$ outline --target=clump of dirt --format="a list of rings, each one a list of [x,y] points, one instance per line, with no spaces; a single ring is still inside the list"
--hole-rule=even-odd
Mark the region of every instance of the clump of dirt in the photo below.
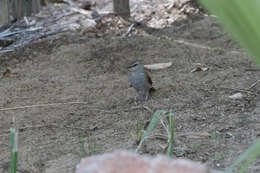
[[[151,120],[153,115],[147,108],[153,112],[159,109],[173,109],[176,121],[175,156],[205,162],[214,168],[221,169],[226,167],[260,135],[259,122],[260,93],[259,84],[249,88],[253,83],[259,79],[259,71],[252,71],[257,68],[247,55],[219,26],[213,18],[200,16],[189,18],[164,29],[157,30],[153,29],[145,30],[146,35],[135,35],[123,38],[113,35],[108,35],[98,38],[81,33],[70,33],[58,39],[43,39],[34,44],[12,53],[1,55],[0,72],[4,73],[8,67],[13,75],[2,75],[0,85],[0,135],[2,139],[0,143],[0,162],[5,162],[9,161],[8,134],[10,127],[16,126],[19,130],[19,170],[31,172],[72,172],[80,158],[117,149],[136,149],[136,141],[147,121]],[[150,71],[155,87],[160,89],[149,101],[136,105],[132,100],[135,95],[134,89],[129,86],[126,66],[139,59],[144,64],[149,64],[165,62],[174,62],[170,68],[157,71]],[[141,152],[151,154],[163,153],[167,144],[166,133],[159,124],[154,132],[154,137],[145,142]],[[208,71],[191,72],[198,63],[208,67]],[[236,93],[242,93],[242,99],[232,99],[228,97]],[[256,166],[251,168],[251,172],[256,172],[260,168]],[[64,167],[59,166],[64,163]]]

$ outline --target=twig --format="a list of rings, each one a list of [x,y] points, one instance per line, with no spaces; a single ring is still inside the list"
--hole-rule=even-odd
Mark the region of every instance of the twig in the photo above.
[[[151,113],[153,113],[153,112],[148,106],[144,106],[142,107]]]
[[[58,106],[62,105],[79,104],[88,104],[88,102],[69,102],[65,103],[54,103],[42,104],[32,105],[22,106],[7,108],[1,108],[0,111],[5,111],[16,110],[23,109],[34,108],[43,107]],[[119,112],[117,111],[104,110],[97,107],[88,106],[88,109],[92,110],[97,111],[103,112],[109,114],[116,114]]]
[[[252,84],[248,89],[249,90],[255,87],[260,81],[260,80],[258,80]]]
[[[6,50],[1,50],[0,53],[5,53],[14,51],[14,49],[4,49]]]
[[[168,126],[166,125],[162,119],[160,119],[160,121],[163,127],[167,133],[168,137],[168,141],[170,138],[170,134]]]
[[[5,53],[15,51],[15,49],[19,47],[24,46],[35,40],[44,38],[48,36],[57,34],[58,33],[66,32],[70,29],[66,29],[66,27],[62,29],[60,29],[60,28],[56,30],[47,32],[40,33],[40,34],[34,37],[30,38],[28,38],[12,45],[13,46],[10,46],[6,49],[4,49],[0,50],[0,54],[3,53]]]
[[[190,46],[197,48],[199,48],[211,50],[217,49],[218,48],[214,48],[207,46],[206,46],[199,44],[188,42],[184,40],[171,40],[177,43],[185,45]]]
[[[0,111],[7,111],[11,110],[24,109],[29,108],[42,107],[57,106],[62,105],[77,104],[88,104],[88,102],[69,102],[65,103],[54,103],[40,104],[32,105],[22,106],[7,108],[0,108]]]
[[[0,36],[1,37],[5,37],[13,35],[20,33],[27,32],[37,31],[43,29],[43,27],[34,27],[26,29],[13,32],[2,33]]]
[[[27,126],[20,128],[17,129],[20,130],[24,130],[34,128],[50,127],[53,126],[51,127],[62,128],[67,128],[81,130],[90,130],[86,128],[84,128],[71,126],[65,125],[59,125],[54,123],[52,124],[41,125],[31,126]]]
[[[254,94],[256,94],[252,92],[245,89],[233,88],[221,87],[219,88],[225,89],[237,91],[247,93]]]
[[[59,28],[56,30],[43,33],[41,33],[38,37],[37,35],[34,39],[33,37],[33,40],[40,39],[44,38],[51,35],[55,35],[55,34],[69,31],[69,29],[67,28],[62,28],[64,29]]]
[[[199,44],[188,42],[184,40],[173,40],[169,38],[168,39],[174,42],[188,46],[190,46],[196,48],[211,50],[223,50],[220,48],[216,47],[212,47],[206,46]],[[230,51],[229,53],[235,54],[239,54],[243,52],[235,51]],[[166,37],[167,39],[167,36]]]
[[[17,129],[18,131],[22,131],[28,129],[33,129],[38,128],[49,127],[64,128],[74,129],[78,130],[82,130],[87,131],[91,129],[85,128],[72,126],[66,125],[60,125],[53,123],[51,124],[36,125],[32,126],[26,126],[18,128]],[[5,133],[10,133],[10,130],[6,130],[6,131],[3,132]],[[1,136],[6,136],[2,134],[3,135],[0,135]]]
[[[23,20],[18,20],[17,22],[13,23],[10,27],[5,30],[1,32],[1,34],[5,33],[10,32],[10,30],[17,26],[21,25],[22,22],[23,24]]]
[[[162,134],[155,134],[150,137],[153,138],[153,137],[157,139],[163,140],[167,140],[168,142],[169,136]]]
[[[132,23],[128,29],[128,30],[124,35],[123,33],[122,37],[125,37],[129,35],[133,28],[136,24],[137,23],[133,23],[133,25]]]

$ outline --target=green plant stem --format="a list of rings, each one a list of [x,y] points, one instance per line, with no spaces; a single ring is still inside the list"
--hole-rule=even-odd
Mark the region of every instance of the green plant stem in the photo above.
[[[10,173],[16,173],[18,157],[18,132],[14,129],[16,128],[11,128],[10,133],[10,148],[11,154],[10,169]]]
[[[173,111],[171,109],[168,117],[169,121],[169,133],[170,131],[169,143],[167,153],[167,154],[170,158],[173,154],[174,142],[175,123],[174,116],[175,115],[171,112]]]
[[[147,128],[147,129],[143,135],[139,144],[136,150],[136,152],[138,152],[142,145],[142,144],[149,135],[150,137],[150,135],[152,131],[155,127],[158,121],[162,115],[166,115],[166,111],[162,110],[157,110],[154,114],[152,119]]]
[[[245,162],[242,166],[239,171],[241,173],[246,171],[251,163],[260,155],[260,139],[257,139],[254,144],[249,147],[244,153],[240,155],[234,163],[229,167],[225,169],[225,173],[232,173],[232,171],[235,167],[239,166],[242,162],[243,161],[245,160]]]

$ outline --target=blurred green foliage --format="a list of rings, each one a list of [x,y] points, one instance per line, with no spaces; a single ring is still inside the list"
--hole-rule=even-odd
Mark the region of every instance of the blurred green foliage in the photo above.
[[[246,48],[251,56],[255,59],[258,64],[260,64],[260,23],[259,19],[260,15],[260,1],[256,0],[199,0],[200,3],[211,13],[217,16],[219,20],[227,30],[227,31],[231,33],[234,38],[240,42],[242,46]]]

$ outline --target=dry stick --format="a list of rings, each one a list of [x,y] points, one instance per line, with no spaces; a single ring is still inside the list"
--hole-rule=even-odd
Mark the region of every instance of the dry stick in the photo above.
[[[124,35],[123,33],[122,37],[125,37],[129,35],[135,25],[135,23],[133,23],[133,25],[132,23],[128,29],[128,30]]]
[[[155,134],[150,137],[148,138],[150,139],[154,139],[152,138],[163,140],[168,140],[169,138],[169,136],[168,135],[160,134]]]
[[[79,127],[70,126],[66,125],[60,125],[53,123],[49,124],[40,125],[30,126],[26,126],[18,128],[16,129],[19,131],[29,129],[39,128],[48,127],[64,128],[74,129],[79,130],[83,130],[85,131],[90,130],[90,129]],[[9,129],[8,131],[4,131],[4,133],[9,133],[10,131]],[[4,135],[0,135],[1,136],[6,136]]]
[[[12,52],[13,51],[17,48],[23,46],[24,46],[35,40],[39,39],[52,35],[59,33],[66,32],[69,30],[67,28],[67,31],[64,27],[62,30],[58,28],[57,30],[47,32],[43,33],[41,33],[38,35],[34,37],[27,39],[23,39],[22,41],[18,42],[17,42],[13,45],[6,48],[7,49],[0,50],[0,53]]]
[[[170,134],[169,130],[168,125],[165,124],[163,120],[163,119],[160,118],[160,121],[163,127],[167,133],[168,137],[169,140],[170,138]]]
[[[42,27],[30,27],[32,28],[27,28],[23,30],[15,31],[11,31],[7,33],[1,34],[0,32],[1,36],[0,34],[1,37],[6,37],[21,33],[30,32],[41,30],[44,28]]]
[[[151,113],[155,113],[147,106],[143,106],[143,108]]]
[[[6,111],[13,110],[22,109],[31,108],[42,107],[57,106],[62,105],[77,104],[90,104],[87,102],[67,102],[65,103],[54,103],[44,104],[40,104],[32,105],[22,106],[7,108],[0,108],[0,111]],[[101,111],[106,111],[104,110],[99,110]],[[100,109],[96,108],[98,110]]]
[[[17,129],[20,130],[24,130],[34,128],[51,127],[49,126],[52,126],[58,128],[67,128],[81,130],[90,130],[86,128],[84,128],[71,126],[65,125],[60,125],[53,123],[51,124],[41,125],[31,126],[27,126],[19,128]]]
[[[6,111],[15,110],[31,108],[45,107],[54,106],[66,105],[75,104],[90,104],[87,102],[67,102],[65,103],[56,103],[40,104],[32,105],[22,106],[6,108],[0,108],[0,111]],[[117,111],[120,111],[120,110],[116,111],[103,110],[99,108],[92,106],[88,106],[88,110],[89,109],[102,112],[111,114],[115,114],[119,112]],[[132,107],[134,108],[127,109],[123,109],[122,111],[130,111],[135,109],[139,109],[141,108],[148,109],[145,107]]]
[[[194,43],[192,43],[182,40],[171,40],[177,43],[182,44],[189,46],[193,46],[191,47],[206,49],[212,50],[215,48],[213,48],[206,46]]]
[[[237,91],[251,94],[256,94],[252,92],[247,90],[247,89],[231,88],[225,87],[221,87],[219,88],[225,89]]]
[[[249,90],[255,87],[260,81],[260,80],[258,80],[252,84],[248,89]]]
[[[220,48],[216,47],[212,47],[206,46],[199,44],[188,42],[184,40],[175,40],[169,39],[172,40],[174,42],[185,45],[193,47],[202,49],[215,50],[223,50]],[[239,54],[243,52],[235,51],[230,51],[229,53],[235,54]]]
[[[193,138],[196,139],[203,138],[207,138],[211,135],[204,135],[200,132],[186,132],[184,133],[176,133],[176,136],[179,137]],[[163,134],[157,133],[148,138],[155,138],[159,139],[168,140],[169,138],[168,136]]]

